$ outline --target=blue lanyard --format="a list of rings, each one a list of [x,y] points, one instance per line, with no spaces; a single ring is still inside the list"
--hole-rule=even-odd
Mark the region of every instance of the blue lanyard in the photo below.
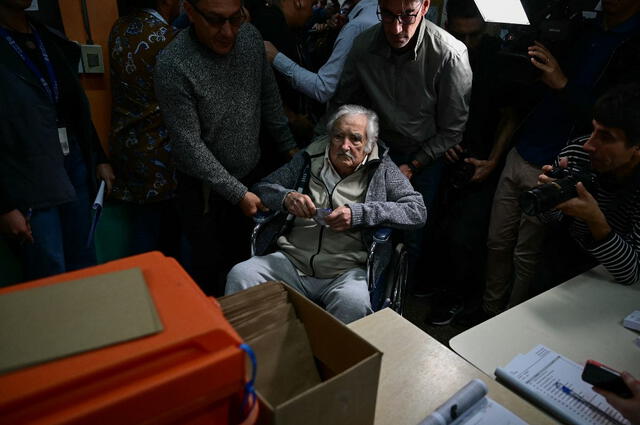
[[[0,36],[4,37],[9,44],[20,57],[27,66],[39,79],[42,86],[45,90],[53,103],[58,104],[60,95],[58,83],[54,69],[41,38],[39,34],[35,28],[32,25],[31,28],[43,58],[51,84],[51,86],[47,81],[33,61],[26,54],[13,38],[4,28],[0,27]]]

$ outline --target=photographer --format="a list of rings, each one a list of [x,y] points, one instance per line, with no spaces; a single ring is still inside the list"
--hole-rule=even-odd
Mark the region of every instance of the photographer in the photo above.
[[[610,272],[618,283],[628,285],[637,282],[640,276],[640,85],[636,83],[611,90],[598,101],[595,107],[592,135],[575,140],[563,149],[555,163],[555,167],[561,167],[572,173],[583,173],[588,170],[596,176],[597,186],[590,192],[581,181],[575,185],[577,196],[559,204],[553,210],[540,215],[543,221],[559,220],[564,216],[571,217],[570,233],[583,249],[592,256]],[[538,179],[541,184],[551,183],[555,180],[543,173]],[[542,170],[546,173],[552,170],[552,165],[545,165]]]
[[[615,85],[637,81],[640,70],[640,3],[635,0],[604,1],[602,15],[591,25],[583,30],[571,47],[568,57],[559,62],[547,48],[538,42],[530,47],[528,52],[531,64],[541,71],[540,102],[529,111],[513,138],[513,147],[509,153],[494,196],[487,242],[488,251],[486,281],[480,320],[493,316],[528,299],[544,252],[545,228],[536,217],[525,215],[518,205],[518,196],[535,186],[541,165],[551,163],[571,137],[587,132],[593,105],[598,97]]]

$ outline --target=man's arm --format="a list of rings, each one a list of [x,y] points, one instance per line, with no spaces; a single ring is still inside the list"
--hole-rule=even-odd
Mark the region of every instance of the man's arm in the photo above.
[[[164,121],[169,132],[173,158],[175,159],[178,169],[198,179],[210,184],[213,190],[234,205],[238,204],[243,198],[247,192],[247,187],[228,172],[212,153],[202,139],[200,129],[200,120],[190,86],[190,81],[176,69],[168,69],[160,60],[155,69],[154,78],[157,98],[163,114]]]
[[[587,243],[581,242],[584,249],[588,252],[612,274],[618,283],[628,285],[638,282],[640,278],[640,222],[633,222],[630,234],[622,235],[613,231],[594,197],[588,192],[582,183],[578,183],[576,187],[578,196],[557,206],[563,213],[581,220],[585,223],[592,237],[592,241]]]
[[[296,142],[289,128],[287,119],[284,113],[281,98],[273,72],[272,68],[266,58],[264,50],[264,45],[261,45],[262,51],[261,60],[262,58],[261,113],[262,122],[266,127],[275,143],[277,150],[282,153],[289,152],[296,147]]]
[[[353,227],[360,226],[368,227],[385,226],[401,229],[417,229],[423,227],[427,218],[427,211],[422,196],[414,190],[410,182],[387,156],[385,162],[384,176],[380,179],[375,177],[371,180],[370,185],[385,185],[379,189],[386,193],[386,201],[377,201],[352,204],[348,205],[352,212],[351,222]]]
[[[284,200],[286,196],[291,192],[298,191],[299,188],[295,187],[306,163],[306,153],[301,151],[296,154],[289,162],[277,169],[254,185],[252,189],[262,200],[265,206],[274,211],[286,211]]]
[[[439,85],[436,113],[437,119],[437,131],[435,135],[424,142],[420,150],[416,155],[415,160],[422,164],[429,163],[440,157],[448,150],[461,142],[468,116],[473,74],[469,62],[467,52],[454,56],[445,63],[442,70]]]
[[[273,64],[274,68],[287,77],[288,80],[294,89],[321,103],[325,103],[332,97],[336,90],[345,62],[353,44],[354,39],[358,35],[365,29],[361,26],[347,24],[340,32],[334,44],[334,47],[331,55],[325,64],[315,73],[307,70],[294,62],[282,53],[278,53],[275,57]]]

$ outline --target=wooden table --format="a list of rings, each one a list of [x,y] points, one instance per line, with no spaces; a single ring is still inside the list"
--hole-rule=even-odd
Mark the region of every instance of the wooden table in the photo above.
[[[488,385],[490,397],[509,409],[532,425],[556,424],[556,421],[475,368],[439,342],[391,310],[385,309],[350,324],[349,327],[379,349],[383,354],[376,409],[375,425],[416,425],[441,404],[472,379],[479,378]]]
[[[542,344],[578,363],[583,363],[588,359],[593,359],[619,370],[626,370],[640,378],[640,348],[635,344],[640,333],[622,327],[622,320],[634,310],[640,310],[640,285],[625,286],[614,283],[612,278],[601,265],[562,284],[452,338],[449,344],[456,352],[491,377],[497,367],[506,365],[516,354],[529,352],[536,344]]]

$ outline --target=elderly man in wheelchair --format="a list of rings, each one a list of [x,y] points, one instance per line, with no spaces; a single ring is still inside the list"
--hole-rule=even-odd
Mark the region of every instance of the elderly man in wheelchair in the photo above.
[[[329,136],[317,139],[304,150],[295,155],[292,160],[256,184],[252,189],[270,210],[280,212],[265,227],[257,248],[258,255],[233,267],[227,278],[226,293],[230,294],[272,280],[282,280],[324,308],[341,321],[348,323],[372,312],[366,266],[375,228],[381,226],[406,230],[420,228],[425,224],[427,212],[422,197],[387,155],[387,149],[378,139],[378,118],[374,112],[356,105],[344,105],[334,114],[327,126]],[[391,259],[391,246],[377,253],[372,269],[376,278]],[[274,240],[278,250],[267,255],[262,255]]]

